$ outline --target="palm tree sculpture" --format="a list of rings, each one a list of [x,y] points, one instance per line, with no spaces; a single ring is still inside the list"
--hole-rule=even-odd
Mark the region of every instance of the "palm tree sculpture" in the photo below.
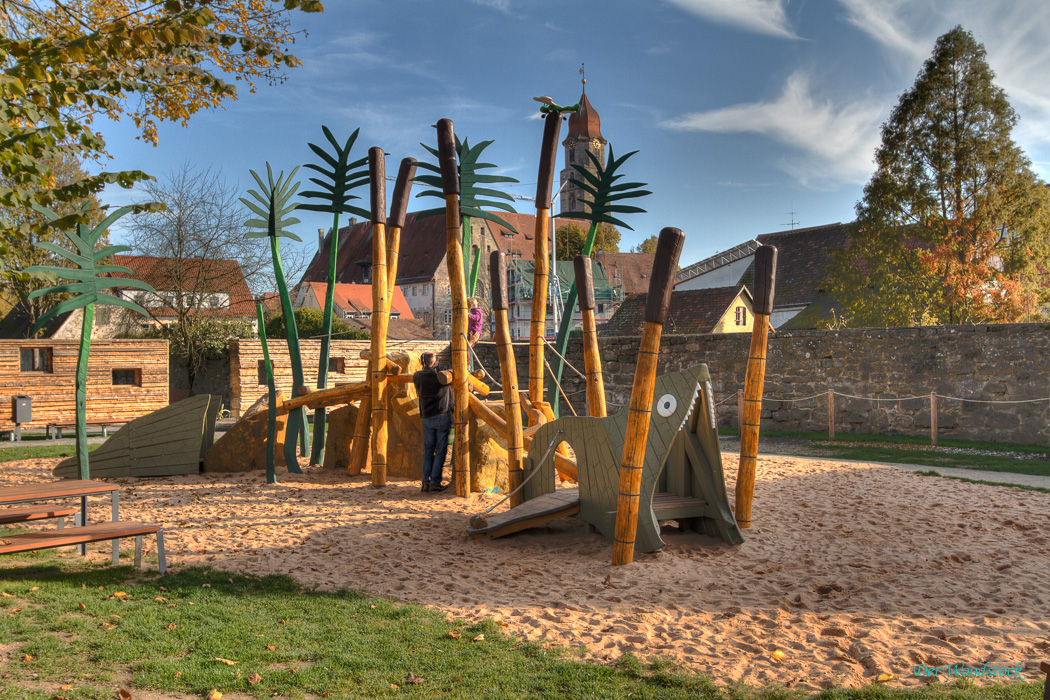
[[[493,141],[483,141],[471,148],[467,140],[461,141],[456,135],[456,149],[459,162],[460,180],[460,211],[463,229],[463,261],[471,265],[468,285],[467,296],[475,296],[479,271],[480,249],[471,257],[471,217],[485,219],[499,224],[516,233],[516,229],[497,214],[481,210],[483,206],[515,213],[514,205],[490,199],[495,198],[514,202],[512,195],[491,188],[482,187],[480,183],[518,183],[516,179],[505,176],[482,174],[478,170],[498,167],[494,164],[478,162],[480,155]],[[419,162],[417,167],[430,171],[433,175],[417,175],[413,180],[438,189],[424,190],[416,197],[433,196],[444,200],[440,166],[437,162],[433,163]],[[421,211],[416,217],[421,218],[446,213],[443,207]],[[438,160],[438,150],[421,143],[424,148]]]
[[[262,191],[248,190],[256,202],[243,198],[239,198],[251,211],[261,218],[247,220],[244,225],[255,230],[246,233],[245,238],[269,237],[274,270],[286,326],[289,355],[293,376],[292,396],[299,396],[304,385],[304,379],[297,327],[281,261],[279,239],[285,237],[301,243],[301,238],[289,230],[290,226],[300,223],[299,219],[287,215],[299,206],[296,202],[289,203],[299,186],[298,182],[292,182],[299,168],[294,168],[285,181],[283,171],[274,182],[271,165],[266,163],[268,179],[266,184],[255,171],[249,171]],[[284,453],[289,472],[301,473],[296,454],[297,443],[301,434],[304,444],[304,454],[309,451],[309,438],[306,426],[305,408],[299,408],[288,413]],[[271,405],[269,409],[272,413],[277,407]]]
[[[349,163],[349,155],[360,131],[356,128],[342,147],[327,126],[322,126],[323,133],[334,149],[331,155],[312,142],[307,145],[324,161],[325,165],[307,164],[306,168],[316,171],[323,177],[309,179],[321,189],[302,192],[302,197],[319,201],[315,203],[300,204],[299,208],[303,210],[332,213],[333,217],[327,286],[321,334],[321,344],[316,387],[320,389],[326,388],[329,365],[331,333],[339,242],[339,221],[341,213],[355,214],[367,220],[371,215],[368,210],[348,204],[350,200],[361,199],[348,191],[369,182],[368,160],[367,156]],[[322,463],[325,437],[326,415],[324,408],[317,408],[314,414],[314,433],[310,464]]]
[[[71,281],[31,292],[28,299],[33,299],[46,294],[75,294],[72,298],[66,299],[44,313],[31,329],[32,336],[54,317],[80,308],[84,308],[75,382],[76,445],[79,479],[90,479],[86,428],[86,388],[89,356],[95,304],[120,306],[148,317],[148,312],[136,302],[102,291],[116,287],[133,288],[156,294],[156,290],[149,284],[129,277],[110,277],[112,273],[133,273],[131,269],[123,266],[99,264],[114,254],[131,250],[130,246],[120,245],[107,246],[96,251],[95,247],[102,235],[115,222],[134,207],[121,207],[89,231],[84,224],[77,224],[75,230],[63,231],[75,247],[75,251],[45,242],[36,242],[34,246],[64,258],[76,266],[71,268],[45,265],[32,266],[24,270],[29,274],[54,276]],[[34,209],[53,222],[61,218],[56,212],[35,204]],[[86,204],[77,208],[80,214],[86,214],[88,208]]]
[[[587,155],[597,170],[594,174],[581,164],[572,164],[584,179],[576,184],[590,196],[590,200],[584,199],[585,211],[563,212],[558,217],[586,220],[591,222],[581,254],[588,256],[592,255],[599,224],[607,223],[633,230],[630,226],[611,214],[644,213],[644,209],[634,206],[615,203],[624,200],[650,195],[650,191],[641,189],[646,183],[633,182],[614,184],[624,176],[615,171],[638,150],[630,152],[616,160],[610,144],[608,167],[603,166],[600,160],[588,151]],[[557,416],[560,397],[556,387],[561,381],[564,365],[562,358],[567,353],[568,337],[577,301],[578,292],[575,279],[570,287],[555,343],[556,356],[551,367],[555,380],[555,386],[550,387],[549,403]]]

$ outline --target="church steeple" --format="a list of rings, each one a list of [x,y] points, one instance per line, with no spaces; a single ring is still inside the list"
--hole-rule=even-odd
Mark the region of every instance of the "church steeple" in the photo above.
[[[604,166],[607,141],[601,134],[599,115],[590,103],[585,91],[586,81],[585,76],[582,80],[584,88],[579,102],[580,106],[579,111],[570,115],[568,121],[568,133],[562,144],[565,150],[565,167],[560,173],[560,184],[564,186],[560,199],[560,212],[584,211],[586,207],[583,202],[585,193],[576,183],[581,179],[581,174],[572,166],[577,163],[592,172],[596,172],[595,165],[586,154],[590,153]],[[574,181],[565,186],[568,180]],[[583,73],[582,66],[579,72]]]

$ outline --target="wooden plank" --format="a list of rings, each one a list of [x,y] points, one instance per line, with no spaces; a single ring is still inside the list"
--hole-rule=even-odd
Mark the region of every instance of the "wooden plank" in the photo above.
[[[488,525],[483,528],[467,528],[467,532],[477,538],[484,537],[495,538],[541,525],[547,522],[576,514],[580,509],[579,489],[558,489],[553,492],[545,494],[530,500],[521,505],[501,513],[485,515]]]
[[[6,524],[56,518],[73,515],[79,512],[79,508],[47,508],[43,506],[36,506],[36,507],[17,509],[8,509],[0,510],[0,524]]]
[[[163,526],[132,521],[122,521],[94,524],[82,527],[58,529],[0,537],[0,554],[7,554],[115,539],[126,537],[154,534],[162,530]]]
[[[0,504],[11,504],[31,500],[40,500],[56,498],[65,498],[106,494],[119,490],[119,486],[90,481],[72,480],[45,482],[28,485],[0,488]]]

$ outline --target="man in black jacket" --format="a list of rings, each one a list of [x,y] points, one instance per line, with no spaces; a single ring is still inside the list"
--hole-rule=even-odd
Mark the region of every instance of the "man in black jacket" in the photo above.
[[[453,397],[451,387],[444,383],[437,370],[437,359],[435,353],[422,353],[421,362],[424,368],[412,376],[419,403],[423,429],[423,465],[422,492],[442,492],[448,485],[441,483],[444,464],[447,454],[449,433],[452,425]]]

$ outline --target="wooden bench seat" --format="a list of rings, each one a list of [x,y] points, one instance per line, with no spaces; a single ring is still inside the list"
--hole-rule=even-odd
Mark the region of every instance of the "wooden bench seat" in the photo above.
[[[62,432],[64,428],[75,428],[78,423],[71,421],[65,422],[51,422],[46,424],[46,434],[49,439],[62,439]],[[122,424],[118,422],[88,421],[85,426],[92,427],[101,428],[103,438],[108,436],[108,428]]]
[[[62,507],[58,508],[39,505],[41,506],[18,509],[0,509],[0,524],[7,524],[48,519],[59,518],[59,528],[63,528],[65,517],[79,513],[79,508],[73,507]]]
[[[157,542],[158,562],[160,574],[166,573],[166,565],[163,538],[163,526],[131,521],[119,521],[94,524],[81,527],[45,531],[0,537],[0,555],[24,552],[64,546],[79,545],[95,542],[130,537],[136,537],[135,556],[135,564],[138,568],[141,564],[142,536],[155,534]],[[114,547],[113,564],[119,565],[119,552]]]

